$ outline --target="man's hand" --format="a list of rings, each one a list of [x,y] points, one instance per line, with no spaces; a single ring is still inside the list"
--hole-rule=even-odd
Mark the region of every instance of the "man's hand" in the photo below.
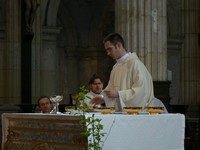
[[[109,98],[119,98],[119,96],[118,91],[114,90],[104,90],[104,91]]]
[[[94,104],[94,105],[106,103],[105,102],[103,98],[104,97],[99,96],[95,97],[90,101],[90,104]]]

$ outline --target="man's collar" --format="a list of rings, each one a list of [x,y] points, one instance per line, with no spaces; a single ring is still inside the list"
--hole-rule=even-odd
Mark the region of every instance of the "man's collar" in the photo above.
[[[129,53],[127,53],[120,58],[116,60],[117,62],[117,64],[119,64],[123,62],[124,62],[124,61],[129,55]]]

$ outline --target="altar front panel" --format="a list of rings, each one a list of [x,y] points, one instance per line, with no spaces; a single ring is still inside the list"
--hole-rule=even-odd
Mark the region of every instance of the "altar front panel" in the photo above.
[[[81,118],[78,116],[67,116],[61,115],[41,114],[12,114],[6,113],[2,115],[2,127],[3,133],[2,142],[2,146],[4,150],[32,150],[45,149],[53,150],[51,149],[62,150],[87,150],[87,138],[80,135],[84,128],[79,122]]]

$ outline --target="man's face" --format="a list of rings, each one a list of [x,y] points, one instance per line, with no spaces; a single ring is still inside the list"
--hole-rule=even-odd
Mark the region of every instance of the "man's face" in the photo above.
[[[111,41],[108,41],[104,43],[104,47],[106,50],[107,51],[107,55],[114,59],[119,59],[120,58],[120,54],[118,44],[114,45],[111,43],[109,42]]]
[[[39,105],[40,109],[43,113],[50,112],[52,107],[50,102],[48,98],[42,98],[41,100],[40,98]]]
[[[95,79],[93,83],[91,84],[90,85],[91,90],[95,93],[100,94],[101,93],[103,88],[103,84],[100,79]]]

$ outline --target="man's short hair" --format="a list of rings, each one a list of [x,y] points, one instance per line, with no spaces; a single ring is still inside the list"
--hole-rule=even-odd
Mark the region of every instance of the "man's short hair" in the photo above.
[[[97,79],[100,79],[101,82],[103,82],[102,78],[97,74],[96,73],[94,74],[93,75],[90,79],[88,83],[89,85],[93,83],[95,83],[93,82]]]
[[[103,44],[107,42],[108,41],[109,41],[114,45],[116,45],[119,41],[121,43],[124,48],[125,46],[124,47],[125,43],[124,45],[124,39],[123,38],[120,34],[116,33],[112,33],[108,35],[104,38],[103,43]]]

